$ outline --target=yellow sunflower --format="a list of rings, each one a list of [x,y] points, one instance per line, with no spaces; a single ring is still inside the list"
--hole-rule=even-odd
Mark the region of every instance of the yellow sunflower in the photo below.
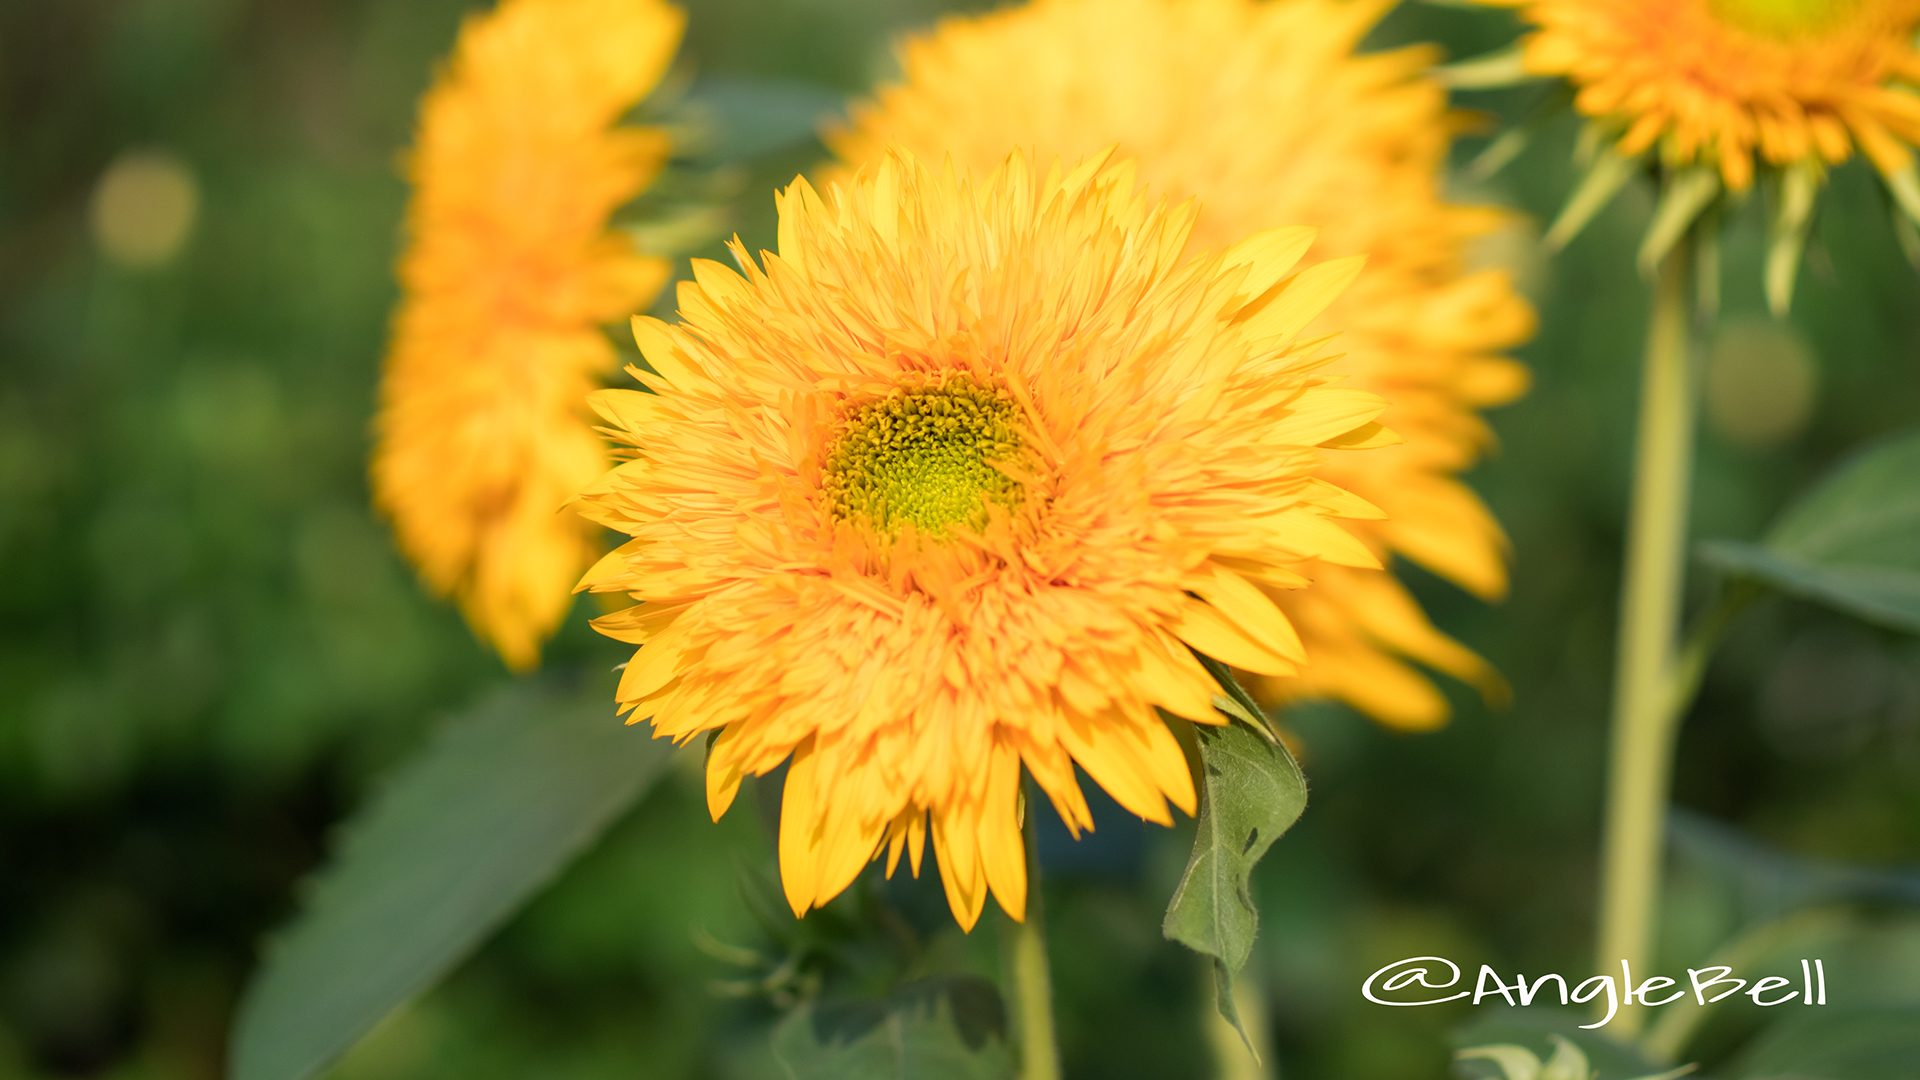
[[[628,594],[640,604],[594,622],[604,634],[640,646],[616,691],[622,709],[680,743],[708,733],[709,807],[718,818],[744,780],[788,764],[778,842],[782,881],[796,914],[827,902],[884,852],[890,873],[905,852],[917,874],[929,837],[955,918],[971,928],[990,893],[1017,919],[1025,909],[1021,776],[1024,767],[1075,832],[1093,825],[1075,766],[1141,819],[1169,823],[1169,804],[1191,813],[1196,789],[1167,716],[1214,724],[1216,686],[1192,650],[1268,675],[1292,672],[1302,653],[1289,621],[1260,587],[1299,588],[1309,561],[1369,566],[1374,558],[1335,519],[1375,516],[1369,505],[1321,478],[1323,447],[1351,456],[1383,452],[1377,396],[1339,384],[1304,328],[1359,270],[1352,258],[1290,272],[1310,243],[1311,229],[1265,231],[1221,254],[1184,256],[1193,210],[1157,205],[1136,190],[1132,167],[1100,159],[1040,176],[1017,154],[989,174],[929,168],[903,152],[819,193],[800,179],[779,198],[779,249],[756,262],[735,242],[741,272],[700,260],[678,296],[680,323],[636,318],[634,332],[652,372],[633,371],[649,391],[601,391],[593,403],[630,459],[582,496],[587,516],[632,538],[590,570],[581,587]]]
[[[1489,210],[1452,204],[1441,196],[1441,177],[1453,126],[1442,88],[1423,73],[1435,57],[1423,48],[1362,55],[1356,47],[1391,4],[1383,0],[1039,0],[990,15],[950,19],[903,47],[903,78],[860,107],[828,140],[847,164],[872,161],[892,143],[984,168],[1017,147],[1073,158],[1117,145],[1156,189],[1199,200],[1194,246],[1215,249],[1262,229],[1299,222],[1320,229],[1320,251],[1367,257],[1367,272],[1326,317],[1342,331],[1340,372],[1392,403],[1384,421],[1405,444],[1332,463],[1327,476],[1385,510],[1386,518],[1356,530],[1378,557],[1405,556],[1485,598],[1501,597],[1507,585],[1503,534],[1482,503],[1458,478],[1492,442],[1478,410],[1516,398],[1527,384],[1524,369],[1499,354],[1531,334],[1532,314],[1503,272],[1472,269],[1467,250],[1501,221]],[[1314,589],[1278,597],[1303,634],[1312,663],[1297,678],[1263,683],[1271,696],[1335,695],[1396,726],[1423,729],[1445,722],[1446,700],[1409,659],[1491,686],[1498,683],[1481,659],[1439,632],[1391,574],[1336,565],[1316,565]]]
[[[494,12],[467,20],[450,63],[424,99],[410,169],[414,192],[408,215],[409,244],[398,269],[403,291],[384,371],[372,475],[375,503],[391,518],[400,546],[433,589],[456,598],[471,625],[513,668],[529,667],[570,603],[569,587],[599,552],[592,527],[562,507],[607,467],[606,451],[589,427],[583,399],[615,365],[615,353],[601,326],[647,306],[667,277],[667,266],[608,229],[609,215],[647,186],[668,155],[663,131],[614,125],[657,83],[672,58],[684,21],[678,10],[656,0],[505,0]]]
[[[1618,133],[1618,150],[1631,158],[1655,149],[1669,165],[1708,164],[1717,169],[1729,190],[1744,191],[1754,183],[1756,158],[1776,167],[1809,162],[1839,164],[1857,148],[1889,177],[1912,168],[1911,144],[1920,139],[1920,101],[1911,84],[1920,76],[1920,51],[1913,46],[1920,5],[1914,0],[1490,0],[1518,8],[1535,28],[1523,46],[1523,65],[1532,74],[1566,78],[1576,89],[1575,108]]]

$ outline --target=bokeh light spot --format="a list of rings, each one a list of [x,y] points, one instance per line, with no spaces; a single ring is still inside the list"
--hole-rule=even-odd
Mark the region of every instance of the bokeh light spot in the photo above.
[[[199,185],[192,171],[182,159],[167,151],[127,151],[115,159],[104,172],[94,192],[90,209],[90,224],[96,243],[107,259],[126,267],[144,268],[164,265],[176,257],[191,234],[199,209]]]
[[[1716,434],[1732,444],[1757,449],[1778,446],[1798,436],[1807,425],[1817,396],[1818,370],[1810,346],[1793,328],[1761,318],[1727,319],[1712,345],[1707,360],[1705,397],[1708,422]]]

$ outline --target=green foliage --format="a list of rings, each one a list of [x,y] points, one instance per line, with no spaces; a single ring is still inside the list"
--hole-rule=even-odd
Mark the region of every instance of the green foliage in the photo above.
[[[1759,980],[1777,976],[1796,989],[1808,975],[1806,964],[1818,958],[1821,984],[1830,989],[1832,1004],[1807,1007],[1799,1003],[1766,1008],[1742,993],[1704,1002],[1689,998],[1656,1010],[1644,1041],[1649,1052],[1673,1060],[1702,1060],[1716,1077],[1739,1077],[1737,1065],[1773,1039],[1776,1028],[1797,1024],[1803,1015],[1865,1008],[1892,1009],[1920,1021],[1920,990],[1912,976],[1920,962],[1920,918],[1911,913],[1877,911],[1865,907],[1834,904],[1748,925],[1695,965],[1725,966],[1750,989]]]
[[[313,1075],[375,1025],[455,966],[638,798],[658,773],[667,754],[641,731],[623,727],[603,703],[584,708],[578,700],[517,686],[453,725],[389,781],[388,787],[348,827],[337,855],[315,883],[302,915],[271,948],[240,1009],[231,1049],[235,1080],[292,1080]]]
[[[1556,1008],[1536,1008],[1520,1011],[1503,1011],[1497,1019],[1473,1024],[1458,1034],[1455,1074],[1466,1080],[1667,1080],[1690,1073],[1690,1068],[1670,1069],[1648,1059],[1640,1050],[1595,1031],[1579,1027],[1591,1018]]]
[[[1232,719],[1248,725],[1272,740],[1277,738],[1277,733],[1260,705],[1238,680],[1228,666],[1210,657],[1196,652],[1195,656],[1220,685],[1223,694],[1215,696],[1214,704],[1217,709]]]
[[[1779,850],[1704,817],[1679,810],[1669,824],[1676,857],[1729,886],[1737,897],[1761,917],[1829,904],[1881,904],[1914,908],[1920,907],[1920,872],[1807,856]]]
[[[734,162],[813,144],[820,130],[843,110],[845,103],[841,94],[821,86],[791,81],[740,76],[703,78],[695,82],[684,99],[684,112],[688,118],[684,151],[703,160]]]
[[[1004,1080],[1015,1073],[1004,1008],[994,985],[976,977],[927,979],[907,985],[883,999],[811,1003],[794,1010],[778,1025],[773,1036],[773,1052],[793,1080]]]
[[[1468,1048],[1456,1053],[1456,1061],[1464,1063],[1485,1062],[1498,1070],[1498,1080],[1607,1080],[1591,1063],[1588,1054],[1577,1044],[1561,1034],[1551,1034],[1553,1050],[1544,1060],[1526,1048],[1515,1044],[1500,1044]],[[1633,1076],[1630,1080],[1675,1080],[1694,1071],[1690,1065],[1678,1068]]]
[[[1515,45],[1487,55],[1459,61],[1437,67],[1436,74],[1447,86],[1459,90],[1484,89],[1509,86],[1534,81],[1542,81],[1539,76],[1529,73],[1524,66],[1521,47]]]
[[[1640,171],[1641,161],[1607,150],[1597,156],[1545,234],[1545,241],[1557,250],[1570,244]]]
[[[1193,851],[1163,920],[1165,936],[1213,959],[1219,1010],[1238,1029],[1241,1023],[1233,1004],[1230,981],[1247,962],[1258,927],[1258,916],[1250,879],[1260,858],[1301,816],[1307,801],[1306,781],[1290,752],[1264,729],[1246,723],[1230,723],[1219,727],[1196,727],[1201,767],[1201,804]],[[1245,693],[1229,675],[1223,684],[1232,700],[1244,699]]]
[[[1769,219],[1767,248],[1764,269],[1764,285],[1769,308],[1777,316],[1784,316],[1790,307],[1798,272],[1805,255],[1820,186],[1824,178],[1821,166],[1803,162],[1783,170],[1774,186],[1774,207]]]
[[[1896,1008],[1845,1009],[1831,1008],[1794,1012],[1761,1036],[1731,1075],[1738,1080],[1911,1080],[1920,1064],[1920,1012],[1911,1006]]]
[[[1652,276],[1722,192],[1718,170],[1712,166],[1696,165],[1671,172],[1664,177],[1654,215],[1639,249],[1637,260],[1642,273]]]
[[[1706,547],[1706,558],[1727,571],[1895,629],[1920,633],[1920,431],[1911,431],[1885,441],[1854,457],[1782,514],[1759,544],[1717,543]]]

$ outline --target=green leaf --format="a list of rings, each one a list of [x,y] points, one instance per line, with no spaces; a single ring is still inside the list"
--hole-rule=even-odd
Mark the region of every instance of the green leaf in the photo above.
[[[1671,173],[1664,178],[1653,218],[1638,252],[1638,264],[1643,273],[1652,275],[1667,256],[1721,194],[1721,181],[1717,167],[1697,165]]]
[[[1280,742],[1244,724],[1196,727],[1202,774],[1201,804],[1193,853],[1162,923],[1165,936],[1213,959],[1221,1014],[1239,1030],[1240,1024],[1232,1004],[1231,981],[1249,957],[1259,920],[1249,880],[1254,867],[1270,846],[1296,822],[1307,805],[1306,783],[1295,760]]]
[[[1728,572],[1898,630],[1920,633],[1920,431],[1911,431],[1885,441],[1857,455],[1788,509],[1760,544],[1722,542],[1705,546],[1703,557]]]
[[[1572,104],[1571,90],[1561,87],[1541,95],[1525,116],[1508,126],[1488,142],[1464,167],[1463,175],[1472,180],[1482,182],[1490,179],[1517,158],[1538,136],[1563,115]],[[1476,3],[1478,0],[1459,0],[1464,4]]]
[[[1593,1067],[1587,1054],[1579,1045],[1562,1035],[1555,1033],[1549,1036],[1553,1046],[1552,1054],[1544,1061],[1524,1046],[1508,1044],[1461,1049],[1455,1055],[1456,1063],[1485,1062],[1498,1070],[1499,1080],[1598,1080],[1599,1074]],[[1694,1071],[1690,1065],[1656,1074],[1647,1074],[1634,1080],[1675,1080]]]
[[[1920,227],[1903,213],[1892,215],[1891,221],[1897,245],[1910,265],[1920,269]]]
[[[1457,90],[1492,89],[1543,80],[1547,77],[1529,72],[1525,66],[1521,48],[1516,45],[1478,57],[1437,66],[1431,70],[1434,77],[1444,85]]]
[[[1819,960],[1817,979],[1830,988],[1838,1007],[1898,1003],[1920,1021],[1920,992],[1911,975],[1920,965],[1920,918],[1912,914],[1877,910],[1867,905],[1835,905],[1802,910],[1746,928],[1716,948],[1695,967],[1725,966],[1751,987],[1761,978],[1780,977],[1796,990],[1808,973],[1804,963]],[[1768,1008],[1737,992],[1715,1002],[1689,997],[1658,1009],[1641,1041],[1649,1051],[1680,1059],[1690,1053],[1725,1054],[1725,1048],[1757,1043],[1758,1035],[1779,1024],[1783,1018],[1803,1010],[1825,1012],[1836,1006],[1806,1007],[1802,1001]],[[1716,1069],[1717,1078],[1732,1075]]]
[[[1599,151],[1590,167],[1544,236],[1545,243],[1553,250],[1563,249],[1607,206],[1640,169],[1642,159],[1626,157],[1609,148]]]
[[[1455,1075],[1466,1080],[1551,1080],[1583,1070],[1596,1080],[1668,1080],[1691,1073],[1689,1067],[1674,1069],[1650,1060],[1638,1049],[1595,1030],[1582,1029],[1579,1025],[1592,1022],[1592,1017],[1558,1007],[1502,1009],[1495,1018],[1474,1023],[1455,1033],[1456,1057]],[[1522,1067],[1530,1057],[1537,1071],[1530,1074]]]
[[[1769,225],[1764,277],[1766,296],[1770,310],[1777,317],[1783,317],[1790,308],[1799,268],[1804,257],[1824,169],[1819,163],[1802,163],[1784,169],[1778,183],[1776,203]]]
[[[778,1024],[773,1035],[773,1053],[792,1080],[1004,1080],[1015,1074],[1004,1009],[994,985],[976,977],[951,977],[913,982],[882,1000],[812,1003],[798,1008]]]
[[[1675,859],[1727,884],[1758,918],[1829,904],[1867,904],[1897,908],[1920,908],[1920,869],[1886,866],[1874,866],[1795,854],[1772,848],[1710,818],[1677,808],[1671,812],[1669,828]]]
[[[1791,1012],[1760,1036],[1730,1074],[1738,1080],[1913,1080],[1920,1057],[1920,1008],[1909,1006],[1851,1009],[1825,1008]]]
[[[590,704],[522,686],[510,689],[473,714],[457,719],[417,757],[404,765],[346,828],[338,852],[317,878],[300,916],[270,947],[241,1004],[231,1049],[234,1080],[293,1080],[314,1075],[387,1015],[445,975],[631,805],[659,773],[668,749],[615,719],[606,693],[593,692]]]
[[[1704,211],[1695,226],[1693,238],[1695,262],[1696,292],[1696,316],[1703,324],[1712,325],[1720,310],[1724,265],[1722,235],[1724,231],[1725,208],[1717,204]]]
[[[1911,164],[1905,170],[1885,177],[1886,187],[1893,200],[1906,219],[1920,225],[1920,172]]]
[[[1539,1080],[1544,1066],[1536,1054],[1519,1045],[1502,1044],[1467,1048],[1456,1052],[1455,1061],[1463,1064],[1484,1062],[1492,1071],[1475,1069],[1475,1074],[1495,1077],[1499,1080]]]
[[[1214,698],[1214,707],[1228,717],[1249,725],[1271,741],[1276,741],[1278,736],[1264,710],[1238,680],[1228,666],[1202,653],[1194,652],[1194,656],[1214,678],[1224,692]]]

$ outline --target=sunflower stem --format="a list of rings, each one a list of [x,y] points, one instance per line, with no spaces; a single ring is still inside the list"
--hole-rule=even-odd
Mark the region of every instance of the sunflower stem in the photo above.
[[[1027,833],[1027,900],[1024,920],[1001,918],[1004,977],[1009,986],[1020,1062],[1018,1080],[1059,1080],[1060,1070],[1045,933],[1036,837],[1030,824]]]
[[[1652,952],[1674,746],[1683,706],[1672,692],[1679,670],[1677,638],[1683,588],[1696,393],[1693,366],[1694,244],[1690,235],[1676,243],[1657,268],[1643,374],[1615,671],[1610,769],[1603,848],[1597,971],[1617,974],[1623,961],[1644,978]],[[1645,1020],[1634,1006],[1620,1009],[1614,1030],[1636,1036]]]

